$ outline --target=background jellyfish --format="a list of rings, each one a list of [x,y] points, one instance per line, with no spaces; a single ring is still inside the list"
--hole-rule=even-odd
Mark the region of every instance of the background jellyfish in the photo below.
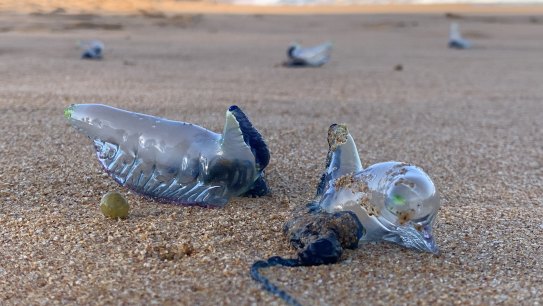
[[[287,53],[288,59],[284,64],[286,66],[302,66],[319,67],[323,65],[329,61],[332,48],[332,44],[328,42],[316,46],[304,48],[298,44],[293,44],[287,49]]]

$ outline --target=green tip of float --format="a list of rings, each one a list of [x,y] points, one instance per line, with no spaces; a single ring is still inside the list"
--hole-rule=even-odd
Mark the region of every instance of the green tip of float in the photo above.
[[[73,109],[74,105],[72,105],[70,106],[64,110],[64,117],[68,119],[70,119],[74,110]]]
[[[393,197],[393,201],[395,205],[404,205],[406,201],[406,200],[403,196],[399,195],[394,195]]]

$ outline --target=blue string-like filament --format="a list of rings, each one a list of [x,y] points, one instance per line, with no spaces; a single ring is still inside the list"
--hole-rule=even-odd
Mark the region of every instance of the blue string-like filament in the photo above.
[[[279,256],[274,256],[265,261],[260,260],[255,262],[251,267],[250,272],[252,278],[256,281],[262,284],[263,289],[276,296],[280,298],[289,305],[294,306],[302,306],[297,300],[286,292],[275,285],[268,279],[262,275],[261,275],[259,270],[263,268],[267,268],[275,266],[295,267],[304,266],[298,259],[286,259]]]

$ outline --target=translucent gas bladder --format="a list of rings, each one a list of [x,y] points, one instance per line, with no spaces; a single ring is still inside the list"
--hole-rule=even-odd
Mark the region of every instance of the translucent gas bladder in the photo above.
[[[169,120],[148,115],[136,113],[98,104],[75,104],[65,110],[65,116],[76,129],[90,138],[93,142],[98,160],[105,170],[116,182],[138,193],[159,199],[185,204],[194,204],[206,206],[224,206],[231,197],[243,195],[260,196],[268,192],[263,172],[269,161],[269,152],[265,143],[258,131],[254,128],[240,108],[232,106],[226,111],[226,122],[222,134],[215,133],[193,124]]]
[[[350,211],[355,213],[364,228],[365,232],[360,241],[364,242],[375,241],[389,241],[410,248],[433,253],[439,252],[432,233],[432,226],[436,218],[440,204],[439,196],[434,184],[428,175],[420,168],[410,164],[392,161],[379,163],[363,168],[353,139],[345,125],[334,124],[329,129],[328,136],[329,150],[326,169],[319,185],[315,202],[324,210],[328,212]]]

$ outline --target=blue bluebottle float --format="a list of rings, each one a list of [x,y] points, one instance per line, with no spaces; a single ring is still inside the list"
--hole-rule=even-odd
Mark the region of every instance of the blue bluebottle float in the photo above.
[[[331,52],[332,48],[332,44],[329,42],[314,46],[305,48],[298,44],[292,44],[288,47],[287,52],[288,60],[283,64],[288,67],[304,66],[315,67],[319,67],[327,63],[330,59]]]
[[[104,44],[101,41],[95,40],[80,44],[84,50],[82,53],[81,58],[84,59],[90,59],[99,60],[103,58],[104,48],[105,48]]]
[[[449,48],[456,49],[468,49],[472,47],[472,43],[469,41],[463,38],[461,34],[459,29],[459,25],[456,23],[451,23],[450,25],[449,36],[449,40],[448,44]]]
[[[118,183],[136,192],[156,199],[183,204],[194,204],[203,206],[220,207],[225,205],[231,197],[246,195],[251,196],[261,196],[268,193],[268,188],[264,178],[264,170],[269,162],[270,156],[267,146],[262,137],[239,107],[231,106],[226,112],[226,120],[222,134],[215,133],[196,125],[128,111],[100,104],[75,104],[65,109],[65,116],[74,128],[92,140],[98,160],[107,173]]]
[[[329,129],[328,135],[329,149],[326,169],[319,184],[315,201],[322,210],[330,213],[344,211],[349,211],[354,213],[364,228],[365,232],[359,242],[386,241],[421,251],[437,254],[439,250],[435,242],[432,232],[432,226],[436,218],[440,205],[439,194],[434,184],[430,178],[422,169],[411,164],[393,161],[374,164],[364,169],[360,160],[356,146],[346,126],[334,124]]]

